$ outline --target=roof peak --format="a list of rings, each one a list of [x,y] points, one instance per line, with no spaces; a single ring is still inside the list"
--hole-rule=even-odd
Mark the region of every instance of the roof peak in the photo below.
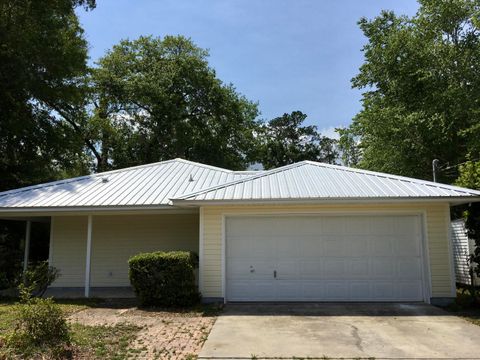
[[[116,173],[129,171],[161,165],[173,162],[181,162],[201,167],[208,168],[213,170],[222,171],[228,173],[234,173],[234,171],[201,163],[188,160],[180,158],[176,158],[152,163],[144,164],[128,167],[90,174],[76,177],[57,180],[39,184],[8,190],[0,192],[0,197],[13,194],[36,189],[65,184],[67,184],[79,181],[104,177]]]
[[[285,171],[307,165],[333,169],[339,171],[343,171],[389,179],[432,187],[440,188],[442,189],[459,191],[468,194],[480,195],[480,191],[462,188],[461,187],[412,178],[373,171],[360,169],[314,161],[308,160],[303,160],[298,162],[286,165],[276,168],[264,171],[254,175],[222,184],[217,185],[175,198],[174,200],[185,200],[196,196],[202,194],[222,189],[231,186],[255,180],[259,178],[265,177]]]

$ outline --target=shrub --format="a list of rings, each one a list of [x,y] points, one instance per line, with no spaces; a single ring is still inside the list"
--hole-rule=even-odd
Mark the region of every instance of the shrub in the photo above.
[[[18,281],[23,284],[23,291],[29,291],[31,296],[42,297],[47,289],[60,275],[59,270],[54,267],[50,266],[46,260],[35,265],[28,267],[26,271],[22,272],[20,277]]]
[[[199,301],[200,297],[195,284],[195,280],[194,269],[198,267],[198,259],[197,255],[191,252],[176,251],[172,252],[163,252],[145,253],[139,254],[129,259],[129,275],[130,281],[142,305],[152,306],[165,306],[169,307],[184,306],[189,306]]]
[[[65,350],[66,345],[70,344],[70,339],[69,330],[65,316],[61,308],[50,298],[46,299],[38,298],[30,298],[24,303],[18,305],[18,311],[15,329],[6,339],[7,346],[16,352],[21,354],[26,355],[47,350],[53,355],[62,357]]]

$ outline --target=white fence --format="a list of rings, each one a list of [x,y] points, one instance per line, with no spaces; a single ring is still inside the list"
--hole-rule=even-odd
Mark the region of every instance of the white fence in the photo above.
[[[465,221],[462,219],[458,219],[451,222],[451,235],[453,246],[454,263],[455,267],[456,281],[457,283],[466,284],[470,284],[469,267],[468,269],[467,256],[473,253],[474,249],[474,241],[468,238],[467,233],[465,226]],[[478,284],[478,279],[475,275],[475,283]]]

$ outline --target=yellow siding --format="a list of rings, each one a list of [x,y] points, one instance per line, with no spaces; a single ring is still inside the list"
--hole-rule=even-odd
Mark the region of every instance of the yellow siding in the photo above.
[[[141,252],[180,250],[190,250],[198,253],[198,214],[170,214],[166,215],[128,215],[106,216],[93,216],[91,274],[91,287],[129,286],[127,261],[132,256]],[[76,217],[55,217],[53,224],[53,245],[52,264],[60,269],[62,276],[55,282],[54,286],[84,286],[87,222],[87,216]]]
[[[449,249],[449,232],[448,228],[449,216],[449,205],[437,203],[403,203],[405,204],[321,205],[308,205],[288,206],[284,205],[270,206],[212,206],[203,208],[203,263],[200,270],[200,274],[202,287],[201,291],[204,297],[222,297],[222,223],[223,215],[236,214],[297,213],[354,212],[374,212],[383,214],[399,212],[417,212],[421,211],[426,213],[426,227],[431,277],[432,297],[447,297],[452,296],[452,284],[451,261]]]
[[[87,236],[87,216],[82,217],[56,217],[52,218],[52,244],[51,248],[52,252],[50,255],[51,264],[60,270],[60,276],[52,286],[65,287],[79,287],[84,285],[85,277],[86,238]]]

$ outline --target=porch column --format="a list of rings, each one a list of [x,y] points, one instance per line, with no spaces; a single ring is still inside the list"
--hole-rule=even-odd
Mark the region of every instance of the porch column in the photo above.
[[[91,259],[91,253],[92,231],[92,215],[88,215],[87,239],[86,259],[85,278],[85,292],[84,294],[86,298],[90,297],[90,281]]]
[[[30,248],[31,232],[31,222],[29,219],[26,223],[25,239],[24,254],[23,270],[24,272],[27,270],[28,266]]]

